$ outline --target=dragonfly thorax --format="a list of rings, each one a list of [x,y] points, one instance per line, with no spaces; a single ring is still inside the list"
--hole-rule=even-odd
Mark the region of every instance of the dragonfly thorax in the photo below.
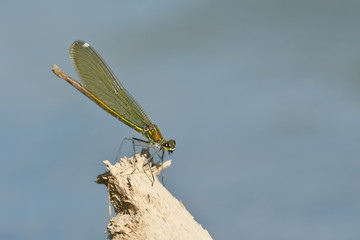
[[[158,127],[154,124],[153,124],[148,127],[144,127],[143,132],[142,134],[152,143],[160,144],[162,142],[163,138],[161,133]]]
[[[160,144],[161,148],[167,151],[168,151],[169,154],[173,152],[175,149],[176,144],[175,140],[165,140],[162,135],[158,127],[154,124],[153,124],[148,127],[144,127],[143,133],[142,134],[152,143],[157,145]]]

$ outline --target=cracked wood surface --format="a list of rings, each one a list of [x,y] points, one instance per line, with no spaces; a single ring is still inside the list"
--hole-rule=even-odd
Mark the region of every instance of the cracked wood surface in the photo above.
[[[116,215],[110,219],[107,229],[109,235],[109,239],[116,240],[124,239],[129,240],[145,240],[149,239],[154,240],[160,239],[169,240],[175,239],[198,240],[203,240],[212,239],[208,232],[198,223],[194,219],[192,215],[187,211],[183,204],[171,195],[163,185],[159,181],[157,177],[161,171],[171,165],[171,160],[164,162],[163,166],[159,165],[152,166],[151,170],[156,178],[152,186],[152,178],[149,166],[143,167],[146,162],[145,157],[136,154],[136,163],[133,158],[123,158],[120,162],[113,165],[108,161],[103,161],[109,171],[98,176],[97,182],[108,187],[109,199],[114,208]],[[135,162],[135,172],[134,169],[134,161]]]

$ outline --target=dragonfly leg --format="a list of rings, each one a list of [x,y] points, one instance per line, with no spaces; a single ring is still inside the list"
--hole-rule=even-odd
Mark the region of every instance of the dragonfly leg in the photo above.
[[[133,174],[136,170],[136,160],[137,162],[136,155],[136,147],[141,147],[146,148],[146,150],[142,150],[142,155],[145,155],[146,159],[146,163],[142,166],[144,172],[146,173],[146,167],[149,166],[149,170],[151,174],[151,179],[152,185],[154,184],[155,180],[155,178],[152,171],[152,167],[154,163],[154,157],[157,156],[160,158],[160,161],[163,167],[164,149],[160,148],[159,148],[152,154],[151,155],[149,149],[151,148],[156,149],[157,147],[144,140],[135,138],[124,138],[121,143],[116,157],[115,162],[119,159],[121,151],[122,148],[126,140],[127,141],[131,142],[134,156],[133,161],[133,167],[134,167],[132,172]],[[162,174],[162,184],[163,182],[163,176]],[[161,150],[161,154],[159,154],[160,152]]]
[[[120,158],[120,156],[121,150],[126,140],[132,143],[133,151],[134,156],[135,154],[135,147],[138,146],[145,147],[149,147],[151,144],[147,141],[135,138],[123,138],[123,139],[119,147],[116,157],[115,162],[119,160]]]
[[[159,148],[157,151],[148,158],[147,157],[147,162],[143,165],[143,169],[146,174],[146,172],[145,168],[148,164],[149,166],[149,170],[151,174],[152,182],[152,187],[155,181],[155,178],[152,171],[152,167],[154,162],[154,156],[155,156],[162,150],[164,149]]]
[[[147,159],[149,155],[150,157],[149,148],[150,143],[148,141],[140,140],[142,139],[133,138],[131,139],[133,150],[133,156],[134,156],[133,160],[133,164],[134,168],[131,174],[135,172],[136,168],[136,161],[137,163],[136,155],[136,151],[135,147],[146,147],[147,151],[144,153],[143,148],[141,152],[141,155],[145,155]]]
[[[155,148],[149,142],[141,139],[135,138],[124,138],[121,143],[118,150],[115,161],[116,162],[121,159],[120,158],[121,150],[125,142],[127,141],[131,142],[132,145],[133,155],[134,156],[132,162],[133,166],[133,170],[131,173],[131,174],[135,172],[136,170],[136,161],[137,163],[136,154],[136,147],[141,147],[146,148],[145,154],[144,153],[144,151],[140,152],[145,155],[148,160],[148,158],[152,159],[149,161],[153,161],[153,156],[151,156],[149,149],[150,148]],[[154,154],[154,155],[158,153],[158,151],[157,150]],[[148,165],[149,160],[148,162],[144,165]]]
[[[115,159],[115,164],[117,162],[120,157],[121,150],[126,140],[127,141],[132,141],[132,139],[127,138],[123,138],[123,139],[120,145]]]
[[[143,166],[143,170],[146,175],[146,171],[145,167],[148,165],[149,166],[149,170],[151,174],[152,180],[151,179],[152,183],[152,187],[155,181],[155,179],[151,168],[152,168],[153,163],[153,159],[154,155],[150,156],[148,159],[147,157],[147,161]]]
[[[133,174],[135,172],[136,168],[136,163],[137,161],[136,156],[135,152],[136,153],[135,149],[135,145],[134,140],[132,140],[133,154],[133,171],[130,173]]]
[[[164,151],[164,149],[162,149],[161,162],[162,171],[161,169],[162,175],[162,179],[161,179],[163,186],[164,184],[164,180],[163,165]]]

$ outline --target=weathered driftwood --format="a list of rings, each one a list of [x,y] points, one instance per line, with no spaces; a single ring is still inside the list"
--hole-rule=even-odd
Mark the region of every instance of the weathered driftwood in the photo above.
[[[144,172],[143,166],[146,162],[145,158],[137,154],[137,159],[134,172],[134,158],[128,158],[121,159],[120,163],[113,165],[108,161],[104,161],[109,171],[98,176],[98,184],[105,184],[108,188],[110,202],[113,206],[116,214],[110,221],[107,228],[109,239],[116,240],[122,239],[131,240],[155,240],[159,239],[170,240],[174,239],[199,240],[203,240],[212,239],[208,232],[198,223],[194,219],[192,215],[186,210],[182,203],[175,199],[159,181],[157,175],[164,169],[170,166],[172,160],[164,162],[163,166],[159,165],[153,166],[151,170],[155,178],[153,185],[151,173],[147,165]]]

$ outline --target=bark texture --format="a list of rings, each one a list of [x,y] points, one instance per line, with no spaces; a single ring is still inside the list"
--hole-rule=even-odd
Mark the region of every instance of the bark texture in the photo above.
[[[98,184],[104,184],[108,187],[109,197],[110,201],[114,208],[116,215],[110,219],[107,229],[109,235],[109,239],[116,240],[124,239],[129,240],[155,240],[159,239],[170,240],[174,239],[199,240],[203,240],[212,239],[208,232],[198,223],[194,219],[192,215],[185,209],[184,205],[171,195],[158,179],[158,174],[164,169],[170,166],[172,160],[164,162],[163,166],[159,165],[152,166],[151,170],[155,178],[152,186],[152,178],[149,166],[144,166],[146,159],[142,156],[136,155],[136,163],[133,158],[121,158],[121,162],[113,165],[108,161],[103,161],[109,171],[98,176]]]

